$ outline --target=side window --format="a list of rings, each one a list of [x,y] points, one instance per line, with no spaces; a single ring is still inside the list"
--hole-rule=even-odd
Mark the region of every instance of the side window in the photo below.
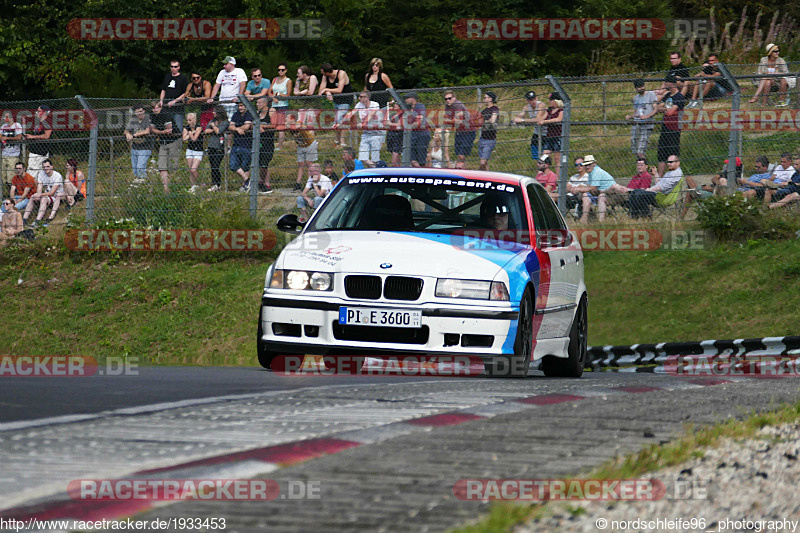
[[[537,240],[537,246],[542,247],[557,247],[567,245],[568,231],[564,221],[553,202],[543,187],[539,187],[532,184],[527,187],[536,228]]]
[[[537,192],[538,187],[530,183],[527,187],[527,192],[532,211],[532,215],[534,222],[535,230],[537,231],[549,229],[546,218],[544,209],[541,204],[541,200]]]

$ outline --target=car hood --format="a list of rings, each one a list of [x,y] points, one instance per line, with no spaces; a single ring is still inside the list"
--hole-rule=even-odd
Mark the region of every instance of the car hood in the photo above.
[[[286,246],[278,259],[276,267],[283,269],[332,272],[369,273],[493,280],[502,267],[530,248],[517,244],[483,240],[455,235],[423,233],[373,231],[328,231],[303,234]]]

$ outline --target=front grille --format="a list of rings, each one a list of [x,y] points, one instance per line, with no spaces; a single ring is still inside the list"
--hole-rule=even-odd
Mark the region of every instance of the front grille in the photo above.
[[[373,342],[400,343],[401,344],[423,344],[427,343],[429,336],[429,330],[428,326],[424,326],[417,328],[379,327],[371,326],[349,325],[340,325],[337,320],[332,323],[334,337],[338,340]]]
[[[381,295],[381,278],[377,276],[355,275],[350,275],[345,277],[345,291],[348,297],[362,299],[378,299]]]
[[[384,286],[384,298],[396,300],[417,300],[420,296],[423,285],[423,280],[419,278],[392,276],[386,278]]]

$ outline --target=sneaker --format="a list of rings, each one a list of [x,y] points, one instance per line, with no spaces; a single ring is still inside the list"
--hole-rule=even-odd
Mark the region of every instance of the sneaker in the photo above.
[[[273,192],[272,188],[269,186],[260,183],[258,186],[258,190],[259,194],[269,194]]]
[[[240,186],[239,192],[241,192],[245,193],[250,191],[250,184],[249,180],[245,182],[244,183],[241,188]]]
[[[303,186],[299,183],[295,183],[293,186],[293,190],[303,190]]]
[[[776,103],[776,107],[787,107],[789,104],[789,100],[784,100],[786,101],[780,101]]]
[[[30,228],[34,229],[40,226],[39,221],[35,220],[30,224]]]
[[[214,185],[206,190],[209,192],[215,192],[220,190],[220,186],[218,185]]]
[[[196,193],[199,188],[197,185],[193,185],[188,189],[188,193],[192,194]]]
[[[148,181],[146,179],[142,178],[135,178],[132,182],[133,185],[139,185],[144,184]]]

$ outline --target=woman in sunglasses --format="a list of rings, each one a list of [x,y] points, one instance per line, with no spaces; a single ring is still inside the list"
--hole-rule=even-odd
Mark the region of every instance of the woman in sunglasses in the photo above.
[[[763,107],[767,105],[767,99],[772,91],[779,90],[779,101],[778,106],[785,106],[789,103],[784,98],[786,94],[789,83],[787,77],[775,78],[761,78],[758,83],[758,88],[753,98],[748,101],[755,104],[760,94],[761,95]],[[777,45],[771,43],[766,46],[767,56],[761,58],[758,68],[758,74],[788,74],[788,68],[785,60],[779,56],[780,50]]]
[[[287,77],[288,66],[284,63],[280,63],[277,69],[279,75],[272,80],[272,84],[269,91],[269,95],[272,99],[272,107],[274,108],[278,124],[283,124],[284,120],[280,117],[289,109],[289,102],[288,97],[292,92],[292,80]],[[283,146],[285,136],[283,131],[279,131],[277,151],[281,150]]]

